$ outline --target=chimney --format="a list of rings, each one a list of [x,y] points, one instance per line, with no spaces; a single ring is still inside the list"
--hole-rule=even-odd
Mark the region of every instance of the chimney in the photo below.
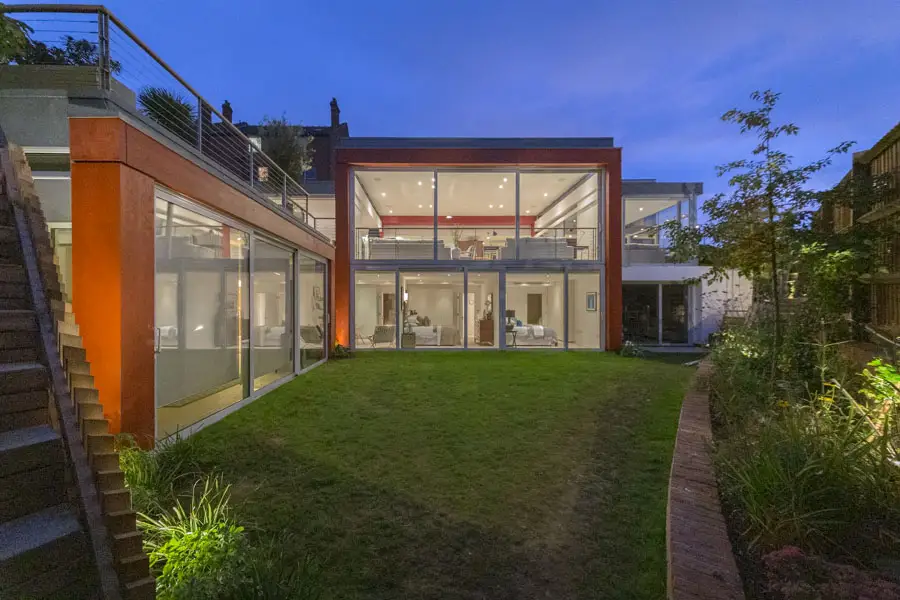
[[[331,127],[334,131],[340,124],[340,110],[336,98],[332,98],[330,103],[331,113]]]
[[[233,112],[232,106],[228,100],[225,100],[221,108],[223,117],[229,122],[232,122]]]

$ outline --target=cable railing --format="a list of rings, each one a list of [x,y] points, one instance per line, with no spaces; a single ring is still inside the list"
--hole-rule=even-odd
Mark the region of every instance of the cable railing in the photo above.
[[[330,240],[334,237],[323,230],[308,209],[308,195],[305,189],[299,184],[192,87],[105,7],[91,5],[6,5],[1,10],[28,27],[26,48],[8,61],[11,66],[35,65],[67,67],[65,76],[58,70],[48,71],[47,76],[97,88],[105,101],[137,118],[164,136],[178,147],[204,159],[216,167],[222,179],[239,186],[251,197],[274,208],[292,220],[315,230]]]

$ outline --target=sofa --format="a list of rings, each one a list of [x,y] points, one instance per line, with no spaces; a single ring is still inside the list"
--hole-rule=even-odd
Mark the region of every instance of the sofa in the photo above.
[[[368,260],[433,260],[434,244],[433,240],[402,240],[390,238],[381,238],[369,237],[368,242]],[[444,240],[438,240],[437,256],[438,260],[450,260],[450,249],[445,246]]]
[[[568,245],[567,238],[535,237],[521,237],[519,241],[519,259],[575,259],[575,247]],[[507,238],[505,247],[500,249],[500,258],[506,260],[515,259],[517,244],[515,238]]]

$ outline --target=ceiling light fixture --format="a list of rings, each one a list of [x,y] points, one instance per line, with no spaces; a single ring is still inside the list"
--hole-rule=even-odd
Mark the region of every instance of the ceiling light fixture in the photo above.
[[[500,204],[499,207],[500,208],[502,209],[504,205],[502,204]]]
[[[543,196],[546,197],[548,197],[548,193],[546,192],[544,192]]]
[[[382,197],[386,197],[386,193],[384,192],[382,192],[381,195]]]
[[[418,181],[418,185],[421,186],[422,184],[422,182],[420,181]]]
[[[530,210],[526,210],[526,214],[530,214]]]
[[[389,211],[389,214],[393,214],[393,212],[391,208]]]
[[[453,217],[449,215],[445,217],[447,218],[445,219],[449,219],[448,220],[453,218]]]
[[[490,203],[489,208],[493,209],[493,204],[491,204]]]
[[[423,208],[423,205],[419,204],[418,207],[419,209]]]
[[[644,209],[645,208],[641,207],[640,206],[639,211],[643,211]]]
[[[504,176],[503,181],[505,184],[508,180],[508,178],[506,177],[505,178]]]
[[[499,187],[499,189],[503,189],[503,185],[501,184],[497,187]]]

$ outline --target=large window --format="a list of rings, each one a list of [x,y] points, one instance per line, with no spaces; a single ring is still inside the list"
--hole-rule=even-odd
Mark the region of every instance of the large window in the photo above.
[[[464,277],[462,272],[401,272],[401,348],[463,347],[464,331]]]
[[[661,289],[661,306],[662,326],[661,339],[662,343],[681,344],[687,344],[689,340],[688,333],[688,294],[690,287],[682,284],[662,284]]]
[[[468,275],[468,318],[467,325],[468,347],[482,347],[495,348],[499,347],[503,321],[503,317],[499,312],[499,272],[474,272],[470,271]]]
[[[690,202],[685,198],[634,197],[624,199],[624,226],[625,264],[662,264],[673,261],[670,252],[671,242],[665,230],[660,227],[667,223],[679,222],[687,226],[690,222]]]
[[[254,391],[293,372],[293,258],[293,251],[286,249],[257,237],[255,241],[253,261],[253,310],[251,330],[254,366]]]
[[[600,224],[600,176],[596,170],[510,170],[436,168],[432,170],[358,170],[354,172],[354,243],[356,260],[457,260],[461,261],[498,260],[600,260],[601,229]]]
[[[155,307],[157,364],[156,391],[158,411],[157,437],[170,435],[248,396],[249,359],[248,354],[248,234],[158,198],[156,205],[156,291]]]
[[[569,332],[568,343],[568,348],[585,348],[596,349],[601,347],[602,310],[600,304],[600,272],[580,273],[570,272],[568,279],[568,328]]]
[[[564,321],[565,307],[564,303],[563,274],[558,272],[531,272],[527,273],[506,273],[506,309],[504,320],[507,347],[523,348],[534,347],[561,347],[564,343]]]
[[[326,336],[326,308],[327,301],[325,263],[303,255],[298,255],[298,298],[299,318],[298,327],[300,358],[300,368],[305,368],[325,358]]]
[[[396,171],[378,171],[360,170],[355,173],[355,202],[354,223],[355,255],[357,259],[372,260],[432,260],[434,256],[434,195],[436,184],[435,172],[431,171],[400,170]],[[449,247],[439,241],[437,250],[439,259],[450,259]]]
[[[354,275],[354,316],[355,328],[353,345],[357,348],[396,348],[398,317],[398,303],[396,287],[396,274],[392,272],[379,272],[357,271]]]
[[[641,344],[688,344],[690,340],[690,303],[689,299],[691,286],[679,283],[667,284],[641,284],[623,284],[623,327],[625,340]]]
[[[524,172],[520,175],[520,242],[519,259],[531,259],[599,260],[599,197],[598,176],[596,172],[550,171]]]

